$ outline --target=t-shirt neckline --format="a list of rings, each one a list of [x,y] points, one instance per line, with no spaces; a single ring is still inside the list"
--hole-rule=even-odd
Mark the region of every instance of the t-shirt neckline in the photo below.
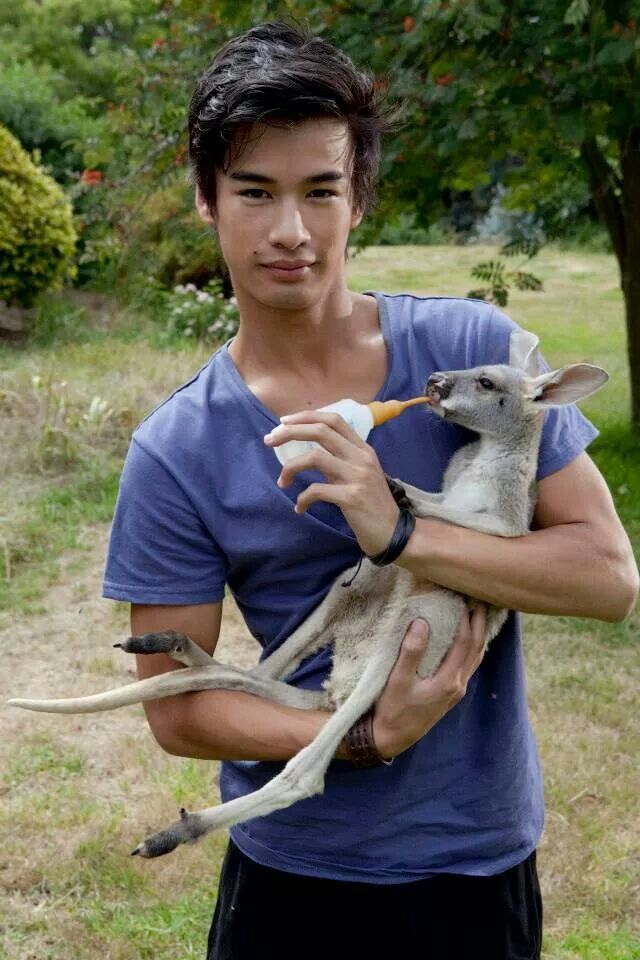
[[[376,291],[363,291],[363,295],[373,296],[377,303],[380,320],[380,325],[387,352],[387,376],[373,400],[385,400],[391,383],[394,370],[394,352],[388,310],[384,295]],[[280,420],[249,388],[239,371],[229,351],[229,346],[235,338],[232,337],[222,345],[220,353],[235,385],[246,399],[268,420],[275,425],[279,424]]]

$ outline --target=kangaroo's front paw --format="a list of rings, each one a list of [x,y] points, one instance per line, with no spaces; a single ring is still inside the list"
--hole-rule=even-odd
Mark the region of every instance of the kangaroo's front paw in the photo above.
[[[173,631],[156,632],[137,636],[132,636],[123,642],[114,644],[114,647],[119,647],[126,652],[138,654],[146,654],[163,653],[171,655],[183,653],[189,639],[183,634]]]
[[[182,843],[192,843],[207,832],[200,816],[196,813],[189,814],[186,809],[180,808],[180,819],[168,828],[155,834],[137,846],[132,852],[132,856],[138,855],[144,858],[154,858],[169,853]]]

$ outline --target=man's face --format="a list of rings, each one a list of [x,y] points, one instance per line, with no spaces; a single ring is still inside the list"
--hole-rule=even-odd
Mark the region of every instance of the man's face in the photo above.
[[[345,123],[329,118],[320,118],[302,122],[289,128],[272,126],[259,127],[260,137],[251,137],[239,156],[235,157],[227,173],[216,172],[217,209],[211,215],[198,192],[195,199],[202,219],[214,224],[236,294],[242,299],[253,299],[267,306],[282,308],[305,309],[320,300],[331,290],[344,285],[344,254],[350,230],[360,223],[361,216],[351,210],[349,171],[345,166],[349,132]],[[271,266],[274,262],[305,263],[303,268],[288,270]]]

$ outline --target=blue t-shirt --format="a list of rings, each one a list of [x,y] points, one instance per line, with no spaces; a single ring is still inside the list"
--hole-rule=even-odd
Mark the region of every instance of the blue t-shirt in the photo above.
[[[321,501],[299,516],[292,510],[296,497],[311,481],[324,479],[320,473],[306,470],[284,491],[275,486],[281,468],[273,450],[264,445],[263,436],[280,421],[248,388],[229,354],[229,341],[217,350],[202,369],[147,417],[135,432],[124,467],[110,543],[103,595],[140,604],[198,604],[222,600],[227,583],[264,657],[280,645],[323,599],[337,576],[359,558],[358,544],[340,509]],[[233,841],[253,860],[280,870],[318,877],[377,883],[405,882],[443,872],[490,876],[521,862],[537,845],[543,825],[543,792],[537,750],[528,719],[519,614],[512,613],[471,680],[465,697],[423,738],[388,766],[359,771],[346,761],[334,761],[327,772],[325,793],[232,828]],[[506,315],[480,300],[370,292],[377,300],[388,360],[387,378],[375,399],[405,399],[421,394],[431,372],[508,362],[509,335],[516,326]],[[474,435],[417,407],[371,432],[369,439],[385,472],[426,490],[438,491],[450,456]],[[575,406],[547,411],[540,451],[538,479],[554,472],[573,460],[598,433]],[[255,791],[282,769],[283,763],[241,761],[222,764],[221,790],[224,801]],[[330,650],[325,649],[309,657],[288,680],[301,687],[319,689],[330,665]]]

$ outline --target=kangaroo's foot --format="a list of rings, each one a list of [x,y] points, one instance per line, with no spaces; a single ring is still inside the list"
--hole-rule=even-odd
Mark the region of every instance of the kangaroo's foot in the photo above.
[[[123,642],[114,644],[114,647],[119,647],[126,652],[144,655],[148,654],[163,653],[188,666],[204,666],[212,664],[212,658],[186,635],[170,630],[162,632],[148,633],[138,636],[132,636]]]
[[[138,845],[131,853],[149,859],[168,854],[181,844],[192,843],[214,830],[229,827],[250,818],[265,815],[323,791],[325,773],[335,749],[319,756],[312,743],[288,762],[283,771],[256,792],[198,812],[188,813],[183,807],[180,811],[180,819],[165,829],[154,834]]]
[[[180,819],[166,829],[155,834],[138,845],[132,852],[132,856],[138,855],[149,859],[167,854],[183,843],[192,843],[208,831],[206,824],[202,824],[202,819],[198,813],[188,813],[185,808],[180,808]]]

